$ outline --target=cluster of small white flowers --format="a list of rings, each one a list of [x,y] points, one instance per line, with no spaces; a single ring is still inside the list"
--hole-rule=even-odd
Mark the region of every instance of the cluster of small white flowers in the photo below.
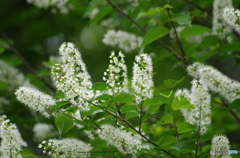
[[[108,144],[113,146],[117,148],[121,153],[126,154],[131,154],[133,158],[134,157],[135,157],[138,151],[138,150],[145,149],[150,149],[150,146],[146,144],[144,144],[140,136],[136,134],[134,135],[129,132],[127,132],[124,130],[122,130],[112,126],[113,125],[104,125],[97,131],[99,136],[99,137],[107,142]]]
[[[57,133],[52,130],[54,129],[52,125],[44,123],[36,123],[33,128],[34,135],[33,138],[34,136],[34,141],[39,142],[44,140],[44,139],[53,137],[57,135]]]
[[[72,10],[72,6],[67,4],[68,0],[27,0],[28,3],[31,4],[35,5],[36,7],[41,8],[47,9],[49,7],[56,7],[59,11],[59,12],[63,14],[67,14],[68,13],[71,8]],[[55,12],[55,10],[52,11]]]
[[[13,157],[22,158],[22,153],[21,155],[22,148],[27,146],[26,142],[24,141],[23,140],[16,126],[16,125],[11,123],[10,120],[6,119],[6,116],[2,116],[0,119],[0,140],[1,144],[0,149],[0,154],[2,158],[8,158]]]
[[[205,86],[201,80],[200,81],[196,80],[193,80],[192,82],[191,93],[187,90],[183,90],[177,91],[176,96],[182,96],[189,100],[189,102],[195,106],[195,108],[193,109],[188,109],[182,110],[183,115],[185,118],[186,122],[188,122],[193,125],[195,125],[197,126],[196,130],[200,130],[200,135],[204,135],[205,134],[207,130],[206,126],[211,124],[211,116],[210,118],[211,112],[210,106],[211,102],[211,97],[206,86]]]
[[[205,37],[209,35],[209,32],[206,32],[206,33],[198,35],[187,37],[185,39],[187,42],[200,44],[200,42],[201,44],[204,38]],[[180,32],[186,27],[184,26],[180,26],[176,28],[176,31],[179,37]],[[172,28],[170,31],[170,34],[169,34],[172,39],[176,39],[175,38],[174,30]]]
[[[223,14],[223,18],[227,24],[229,24],[231,27],[232,28],[238,33],[240,34],[240,10],[236,9],[235,11],[233,8],[225,8]]]
[[[53,139],[51,139],[47,141],[43,141],[38,147],[43,149],[43,153],[45,153],[49,155],[54,158],[65,158],[69,157],[74,158],[85,158],[90,157],[90,153],[89,152],[92,148],[91,146],[80,140],[72,138],[66,138],[64,139],[59,140]]]
[[[139,48],[140,48],[141,44],[143,40],[142,37],[139,37],[133,34],[124,31],[118,30],[120,31],[108,30],[106,34],[104,36],[103,43],[107,45],[115,47],[116,46],[117,46],[121,49],[126,52],[131,52],[129,51],[135,50]]]
[[[230,103],[239,98],[240,98],[239,90],[240,88],[240,83],[237,81],[231,79],[220,72],[216,69],[210,66],[207,66],[203,64],[199,63],[193,63],[195,64],[191,65],[187,68],[189,75],[190,75],[196,78],[200,78],[209,89],[214,92],[218,93],[222,96]]]
[[[32,88],[21,86],[23,87],[19,87],[19,88],[15,93],[17,100],[26,105],[33,110],[40,112],[42,115],[48,118],[50,117],[50,115],[49,111],[51,106],[56,104],[55,101],[55,99],[51,96],[37,90]]]
[[[114,51],[112,51],[110,57],[110,63],[107,70],[104,73],[103,79],[107,84],[111,86],[109,89],[109,92],[111,95],[116,94],[120,92],[127,92],[128,90],[128,84],[127,71],[127,67],[124,60],[124,56],[120,51],[118,56],[116,56]]]
[[[133,68],[133,74],[132,83],[132,87],[135,93],[135,99],[138,104],[139,104],[146,99],[149,98],[153,97],[153,90],[152,88],[154,85],[152,78],[153,76],[153,70],[152,61],[151,57],[147,54],[141,54],[135,57],[135,62]]]
[[[31,86],[29,82],[29,81],[24,79],[24,75],[21,73],[16,69],[10,65],[5,62],[1,60],[0,61],[0,72],[1,78],[0,76],[0,81],[8,83],[7,84],[7,89],[11,91],[15,89],[19,86],[23,85],[27,86]]]
[[[232,8],[232,0],[214,0],[213,9],[213,17],[212,30],[214,35],[218,35],[220,39],[225,39],[230,32],[231,34],[231,29],[228,25],[223,19],[224,15],[223,17],[224,8],[228,7],[231,8]]]
[[[87,71],[87,69],[83,61],[82,60],[80,52],[77,49],[73,43],[68,43],[64,42],[60,47],[59,50],[60,54],[62,57],[63,64],[56,64],[52,69],[52,74],[54,75],[54,79],[57,89],[60,90],[65,93],[66,98],[73,104],[77,106],[83,110],[87,110],[89,109],[87,101],[93,98],[94,97],[94,93],[92,90],[92,85],[91,78]]]
[[[91,131],[84,130],[84,132],[88,137],[90,140],[96,139],[95,138]]]
[[[229,141],[227,137],[222,135],[215,135],[213,139],[212,138],[212,142],[211,149],[217,151],[226,151],[230,150],[230,148]],[[227,154],[215,154],[210,157],[215,158],[221,157],[224,158],[231,158],[231,155]]]

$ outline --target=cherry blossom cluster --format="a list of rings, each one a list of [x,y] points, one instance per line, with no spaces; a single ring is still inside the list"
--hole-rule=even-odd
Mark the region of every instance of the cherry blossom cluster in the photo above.
[[[226,136],[220,135],[214,135],[214,139],[213,137],[212,142],[211,149],[215,151],[229,151],[230,149],[229,140]],[[221,157],[224,158],[230,158],[232,157],[228,154],[224,153],[225,154],[214,154],[210,157],[215,158]]]
[[[223,12],[223,18],[226,23],[238,33],[240,34],[240,10],[231,8],[225,8]]]

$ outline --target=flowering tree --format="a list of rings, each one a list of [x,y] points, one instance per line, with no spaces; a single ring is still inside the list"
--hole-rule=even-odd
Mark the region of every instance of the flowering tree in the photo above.
[[[34,0],[23,0],[16,2],[21,7],[15,8],[11,1],[3,2],[3,6],[8,9],[1,11],[10,18],[4,18],[1,25],[0,54],[0,94],[0,156],[4,158],[14,158],[25,157],[29,158],[44,157],[68,158],[107,157],[171,157],[175,158],[232,157],[239,157],[240,139],[236,136],[240,130],[240,84],[238,75],[239,51],[240,13],[238,9],[240,5],[240,1],[222,0],[207,1],[195,0],[164,0],[160,1],[150,0]],[[10,8],[13,12],[9,13]]]

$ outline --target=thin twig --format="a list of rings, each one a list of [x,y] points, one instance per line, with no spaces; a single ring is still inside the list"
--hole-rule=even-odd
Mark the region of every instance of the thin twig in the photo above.
[[[52,91],[56,91],[56,89],[42,77],[38,76],[36,71],[33,68],[28,62],[21,54],[16,48],[15,50],[15,48],[8,39],[3,33],[0,33],[1,35],[5,40],[9,46],[10,47],[5,48],[7,49],[15,54],[24,64],[33,75],[34,75],[40,80]]]
[[[207,11],[199,6],[188,0],[186,0],[188,3],[195,7],[203,12],[207,12]]]

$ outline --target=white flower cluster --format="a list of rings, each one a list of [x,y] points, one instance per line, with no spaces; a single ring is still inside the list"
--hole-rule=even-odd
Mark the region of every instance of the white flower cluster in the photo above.
[[[231,79],[220,72],[216,69],[210,66],[207,66],[203,64],[197,62],[193,64],[189,66],[188,66],[187,70],[189,74],[190,75],[196,78],[200,78],[208,88],[212,91],[216,93],[218,93],[222,96],[230,103],[237,99],[239,99],[240,97],[239,91],[240,87],[240,83],[237,81]]]
[[[152,78],[153,76],[153,70],[152,61],[151,57],[147,54],[141,54],[135,57],[135,62],[133,68],[133,74],[132,83],[132,87],[135,93],[135,99],[138,104],[139,104],[146,99],[149,98],[153,97],[153,90],[152,88],[154,85]]]
[[[113,125],[104,125],[98,130],[98,134],[101,139],[105,140],[108,144],[113,146],[117,148],[121,153],[126,154],[131,154],[133,158],[134,157],[135,157],[138,151],[138,150],[145,149],[150,149],[150,146],[146,144],[144,144],[140,136],[136,134],[134,135],[129,132],[127,132],[124,130],[122,130],[112,126]]]
[[[226,151],[230,150],[230,148],[229,141],[227,137],[222,135],[215,135],[213,139],[212,138],[212,142],[211,149],[217,151]],[[210,157],[215,158],[221,157],[224,158],[230,158],[232,157],[228,154],[215,154]]]
[[[94,93],[92,90],[92,84],[90,75],[88,74],[86,66],[82,60],[80,52],[77,49],[73,43],[68,43],[64,42],[59,48],[59,52],[62,57],[63,64],[56,64],[52,69],[52,74],[54,75],[54,79],[57,89],[63,91],[66,97],[72,104],[77,106],[83,110],[88,110],[88,102],[86,102],[94,97]]]
[[[211,124],[211,116],[210,118],[211,112],[210,106],[211,102],[211,97],[206,86],[205,86],[201,80],[200,81],[196,80],[193,80],[192,83],[191,92],[185,89],[181,90],[178,90],[175,95],[176,96],[178,97],[181,96],[185,97],[189,102],[195,106],[195,108],[193,109],[181,109],[181,111],[186,121],[193,125],[197,126],[196,130],[200,129],[200,135],[204,135],[207,131],[207,130],[206,126]]]
[[[103,43],[107,45],[115,47],[116,46],[117,46],[121,49],[126,52],[131,52],[129,51],[135,50],[139,48],[140,48],[141,44],[143,40],[142,37],[139,37],[133,34],[124,31],[118,30],[120,31],[108,30],[106,34],[104,36]]]
[[[0,149],[0,154],[2,158],[9,158],[13,157],[22,158],[22,153],[21,155],[22,148],[27,146],[26,142],[22,140],[22,138],[16,126],[16,125],[11,123],[10,120],[6,119],[6,116],[2,116],[0,119],[0,140],[1,144]]]
[[[236,9],[236,10],[232,8],[225,8],[223,14],[223,18],[227,24],[229,24],[231,27],[232,28],[239,34],[240,34],[240,10]]]
[[[71,6],[67,4],[68,0],[27,0],[28,3],[31,4],[35,5],[36,7],[41,8],[47,9],[49,7],[56,7],[59,11],[59,12],[63,14],[67,14],[68,13],[71,8],[72,10],[72,6]],[[55,12],[55,10],[52,11]]]
[[[13,90],[19,86],[23,85],[27,86],[31,86],[29,82],[29,81],[24,79],[24,75],[21,73],[16,69],[10,65],[5,62],[1,60],[0,61],[0,77],[1,75],[0,80],[2,82],[6,82],[7,84],[7,86],[8,90],[12,91]]]
[[[53,131],[54,127],[52,125],[44,123],[36,123],[33,128],[34,135],[33,138],[34,136],[34,141],[38,142],[42,141],[47,138],[53,137],[57,135],[57,133]]]
[[[111,86],[109,89],[109,92],[111,95],[116,94],[120,92],[127,92],[128,90],[128,84],[127,71],[127,67],[124,60],[124,56],[120,51],[117,57],[114,51],[112,51],[110,57],[110,63],[107,70],[104,73],[103,79],[107,84]]]
[[[225,8],[227,7],[232,8],[232,0],[214,0],[213,9],[213,20],[212,27],[213,33],[214,35],[218,35],[220,39],[225,39],[230,32],[231,34],[231,29],[228,25],[223,19],[224,17],[223,13]]]
[[[36,111],[40,112],[41,114],[47,118],[51,117],[49,111],[51,106],[56,104],[55,101],[55,99],[51,96],[37,90],[32,88],[26,87],[19,87],[19,88],[15,93],[17,100],[26,105],[33,110]]]
[[[90,153],[88,152],[93,148],[81,140],[80,140],[72,138],[66,138],[64,139],[59,140],[53,139],[51,139],[47,141],[43,141],[38,147],[43,149],[43,153],[45,153],[49,155],[54,158],[69,158],[67,157],[76,158],[85,158],[90,157]]]

